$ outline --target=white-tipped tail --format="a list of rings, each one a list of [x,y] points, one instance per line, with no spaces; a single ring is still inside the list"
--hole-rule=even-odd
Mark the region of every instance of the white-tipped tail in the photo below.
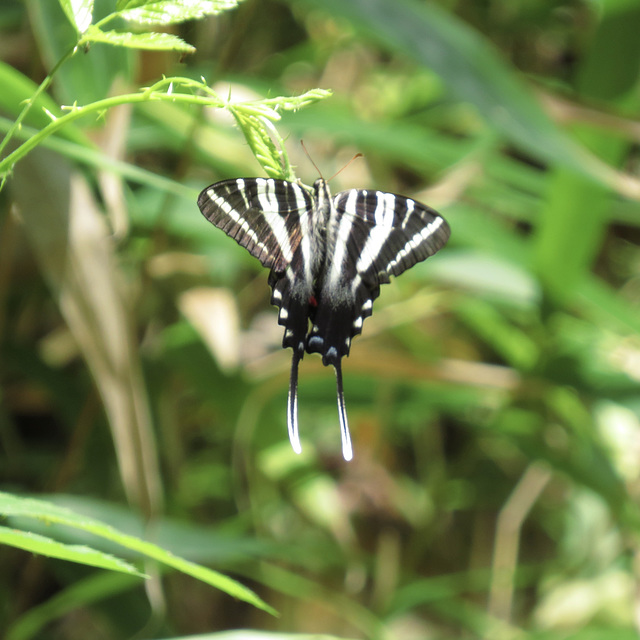
[[[299,436],[298,421],[297,400],[298,366],[300,356],[294,351],[292,360],[288,398],[287,412],[288,430],[290,441],[294,452],[298,454],[302,452]]]
[[[344,398],[341,365],[339,360],[335,366],[337,385],[337,399],[341,433],[342,445],[342,450],[345,461],[350,461],[353,457],[353,451],[348,423]]]

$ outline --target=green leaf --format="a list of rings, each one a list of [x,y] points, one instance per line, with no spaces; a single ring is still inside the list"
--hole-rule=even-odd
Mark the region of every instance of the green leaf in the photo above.
[[[535,269],[551,295],[558,300],[569,299],[573,296],[578,282],[588,273],[604,241],[611,208],[616,199],[611,190],[564,169],[557,169],[552,175],[546,201],[540,212],[534,247]],[[576,70],[576,91],[587,101],[604,101],[621,109],[626,108],[637,109],[638,101],[634,93],[639,68],[640,46],[636,26],[640,20],[640,8],[636,6],[627,11],[614,13],[603,17],[595,34],[591,48]],[[595,154],[611,166],[623,167],[633,143],[587,124],[574,127],[574,136]],[[627,72],[611,73],[611,69],[623,69]]]
[[[142,577],[148,577],[126,561],[83,545],[68,545],[38,534],[23,531],[0,526],[0,543],[4,544],[49,557],[55,558],[125,573]]]
[[[103,31],[95,26],[91,26],[83,36],[82,43],[93,42],[98,42],[110,44],[123,47],[148,50],[167,50],[178,51],[188,53],[194,53],[196,48],[187,43],[177,36],[165,33],[134,33],[123,31]]]
[[[0,491],[0,515],[9,516],[22,516],[34,518],[47,522],[63,524],[78,530],[84,531],[114,542],[134,551],[194,577],[234,597],[275,615],[275,610],[264,602],[252,591],[236,581],[222,574],[179,557],[156,545],[131,535],[125,534],[102,522],[73,512],[57,505],[36,499],[23,498]]]
[[[82,36],[69,21],[59,4],[50,0],[29,0],[29,19],[38,48],[50,74],[45,83],[54,82],[50,92],[58,104],[69,104],[75,101],[79,104],[86,104],[99,99],[110,93],[113,89],[116,78],[125,85],[134,83],[134,73],[128,51],[121,49],[115,51],[109,47],[99,46],[94,47],[88,56],[83,47],[77,48]],[[102,12],[96,7],[95,16],[102,16]],[[101,5],[106,9],[109,3],[102,0]],[[109,17],[99,21],[103,24]]]
[[[127,20],[143,24],[166,25],[179,23],[187,20],[201,18],[208,15],[214,15],[227,10],[235,8],[238,4],[237,0],[119,0],[117,4],[118,15]]]
[[[522,370],[532,370],[539,358],[539,350],[536,344],[527,334],[505,318],[495,306],[479,298],[468,297],[459,301],[456,307],[457,315],[512,366]]]
[[[93,10],[94,0],[60,0],[60,5],[71,23],[81,35],[91,26]]]
[[[446,12],[434,3],[419,3],[414,0],[398,0],[391,2],[384,0],[306,0],[334,15],[348,18],[356,28],[365,31],[391,50],[406,55],[435,72],[458,98],[471,103],[492,127],[504,137],[550,164],[559,163],[573,170],[601,182],[614,183],[614,173],[605,165],[572,141],[547,115],[526,85],[499,56],[488,40],[461,20]]]
[[[331,96],[331,92],[318,88],[309,91],[299,96],[271,98],[259,101],[231,103],[227,103],[226,107],[234,117],[239,127],[243,133],[254,155],[269,177],[295,180],[295,174],[288,158],[285,147],[284,141],[272,123],[281,119],[280,111],[296,111],[313,103]]]

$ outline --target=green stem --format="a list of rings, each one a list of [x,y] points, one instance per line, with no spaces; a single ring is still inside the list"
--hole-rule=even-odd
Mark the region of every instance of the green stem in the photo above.
[[[0,156],[18,129],[31,108],[38,98],[50,85],[54,75],[64,62],[73,56],[78,46],[74,45],[56,64],[50,72],[41,83],[31,98],[27,102],[10,129],[0,144]]]
[[[280,118],[278,111],[295,110],[328,96],[329,92],[317,89],[293,98],[275,98],[258,102],[238,103],[230,104],[220,99],[215,92],[204,83],[187,78],[165,78],[138,93],[114,96],[83,106],[66,107],[69,112],[59,117],[52,116],[53,121],[23,143],[11,153],[0,161],[0,191],[3,186],[7,176],[15,164],[39,144],[66,125],[78,119],[91,114],[101,115],[110,108],[125,104],[133,104],[154,101],[161,101],[228,109],[235,115],[237,120],[240,113],[250,116],[251,128],[264,129],[264,123],[259,124],[260,119],[272,121]],[[16,131],[25,112],[13,125],[5,138],[5,144]],[[289,174],[291,170],[285,155],[284,167],[278,165],[276,168],[279,175],[283,169]],[[173,92],[173,87],[198,91],[193,93]],[[47,86],[45,80],[31,101]],[[56,66],[57,69],[73,52],[69,52]],[[283,140],[277,136],[279,144],[283,147]]]
[[[19,128],[22,122],[35,102],[42,93],[47,90],[51,83],[54,75],[63,64],[74,55],[77,50],[84,42],[82,38],[71,47],[58,61],[53,68],[41,83],[31,98],[26,103],[23,109],[6,135],[0,144],[0,156]],[[96,24],[97,27],[101,27],[113,19],[118,14],[110,14]]]
[[[6,174],[21,159],[45,139],[69,123],[78,119],[94,113],[99,115],[110,108],[124,104],[133,104],[156,100],[208,106],[212,106],[212,96],[200,96],[188,94],[159,92],[151,88],[141,93],[120,95],[100,100],[82,107],[73,107],[70,112],[56,119],[22,144],[0,162],[0,174]],[[219,107],[224,106],[221,102],[213,106]]]

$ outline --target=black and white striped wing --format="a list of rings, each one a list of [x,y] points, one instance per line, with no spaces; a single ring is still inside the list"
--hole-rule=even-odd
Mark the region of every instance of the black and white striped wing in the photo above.
[[[293,352],[287,414],[290,440],[295,451],[299,453],[301,448],[298,432],[297,411],[297,390],[298,364],[303,356],[308,328],[309,302],[313,287],[312,258],[313,217],[315,204],[310,194],[298,184],[282,180],[258,178],[241,178],[218,182],[204,189],[198,199],[199,208],[207,219],[244,247],[266,267],[271,269],[269,283],[272,288],[271,302],[280,308],[278,322],[285,327],[283,347],[291,347]]]
[[[398,276],[413,265],[435,254],[447,241],[450,235],[450,228],[442,216],[435,210],[410,198],[385,192],[353,189],[336,194],[334,204],[339,215],[352,218],[352,241],[359,246],[360,254],[354,264],[344,265],[348,269],[354,269],[355,285],[360,282],[372,286],[388,283],[391,275]]]
[[[436,253],[448,240],[450,233],[449,225],[435,210],[412,199],[384,192],[353,189],[338,193],[334,198],[338,224],[335,233],[335,249],[328,265],[322,296],[327,303],[318,308],[308,340],[308,351],[321,353],[325,364],[333,364],[349,353],[352,338],[361,332],[364,321],[372,312],[374,300],[378,297],[380,285],[390,282],[390,276],[397,276],[410,267]]]
[[[277,272],[283,272],[301,253],[296,253],[305,235],[305,228],[309,227],[313,203],[310,194],[298,184],[282,180],[259,178],[241,178],[218,182],[203,190],[198,199],[198,206],[205,217],[246,249],[266,267]]]

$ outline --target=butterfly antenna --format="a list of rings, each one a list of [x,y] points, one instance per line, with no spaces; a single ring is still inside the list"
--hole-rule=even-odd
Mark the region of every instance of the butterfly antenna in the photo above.
[[[303,140],[300,140],[300,143],[307,157],[316,170],[318,174],[322,178],[322,174],[320,170],[312,158],[310,154],[305,145]]]
[[[340,169],[330,178],[326,181],[327,183],[334,179],[340,173],[344,170],[355,160],[364,156],[362,153],[357,153]],[[303,140],[299,140],[303,149],[309,160],[316,170],[320,177],[324,179],[320,170],[312,158],[307,149],[305,145]]]
[[[362,153],[357,153],[340,169],[332,176],[326,181],[329,182],[332,180],[349,166],[354,161],[359,158],[364,157]]]
[[[337,397],[339,418],[340,422],[342,445],[343,456],[346,461],[350,461],[353,457],[353,452],[345,405],[344,398],[341,365],[340,359],[335,365],[337,388]]]
[[[298,365],[301,358],[300,354],[295,350],[292,357],[289,391],[288,396],[287,415],[288,431],[291,444],[295,453],[300,454],[302,450],[299,436],[297,402],[298,372]]]

